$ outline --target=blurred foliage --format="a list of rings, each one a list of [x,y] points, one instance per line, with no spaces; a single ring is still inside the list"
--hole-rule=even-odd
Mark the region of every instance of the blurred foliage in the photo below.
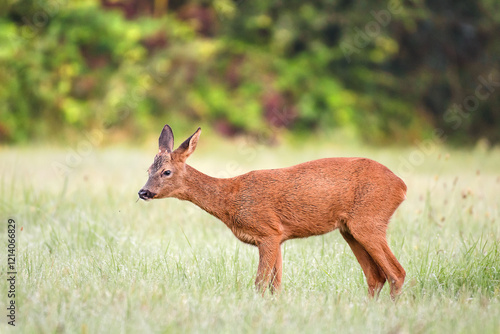
[[[278,127],[300,133],[339,131],[372,143],[395,141],[409,142],[432,135],[434,128],[441,128],[454,142],[473,143],[483,137],[493,143],[500,143],[500,73],[498,69],[500,14],[500,3],[494,0],[376,1],[319,0],[314,2],[224,0],[202,1],[131,0],[127,1],[7,0],[0,9],[0,141],[21,142],[36,138],[64,137],[68,132],[103,127],[138,136],[167,122],[180,127],[201,123],[208,124],[224,135],[243,133],[267,140],[272,139]]]

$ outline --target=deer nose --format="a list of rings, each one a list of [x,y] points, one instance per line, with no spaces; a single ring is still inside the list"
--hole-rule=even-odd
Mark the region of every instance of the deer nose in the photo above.
[[[150,190],[141,189],[138,193],[139,197],[144,200],[152,199],[156,194],[149,191]]]

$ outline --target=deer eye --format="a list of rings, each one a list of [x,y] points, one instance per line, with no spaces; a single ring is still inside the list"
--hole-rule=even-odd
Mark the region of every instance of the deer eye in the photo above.
[[[167,170],[162,173],[163,176],[167,176],[171,175],[171,170]]]

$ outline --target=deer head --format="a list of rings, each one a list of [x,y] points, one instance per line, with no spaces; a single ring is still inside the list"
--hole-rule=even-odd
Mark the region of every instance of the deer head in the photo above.
[[[156,198],[174,197],[183,191],[185,187],[186,169],[185,160],[194,152],[201,133],[201,128],[198,128],[196,132],[186,140],[175,150],[173,150],[174,140],[173,132],[169,125],[165,125],[159,138],[159,153],[155,156],[153,164],[148,168],[149,179],[138,193],[139,197],[144,200],[148,200]]]

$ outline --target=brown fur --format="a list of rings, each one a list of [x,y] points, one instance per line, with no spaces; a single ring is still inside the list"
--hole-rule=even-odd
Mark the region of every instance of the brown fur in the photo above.
[[[372,160],[363,158],[329,158],[312,161],[286,168],[254,171],[232,178],[222,179],[210,177],[185,164],[187,157],[193,153],[201,132],[200,128],[176,150],[172,152],[173,136],[171,129],[166,125],[160,137],[160,151],[149,171],[149,180],[138,195],[144,199],[171,197],[190,201],[225,223],[238,239],[259,249],[259,263],[256,281],[257,288],[263,293],[268,285],[272,291],[279,290],[282,274],[281,244],[290,239],[320,235],[338,229],[354,253],[366,277],[369,295],[376,296],[388,279],[393,298],[400,293],[406,273],[391,251],[386,240],[386,230],[391,216],[406,196],[406,186],[404,182],[384,166]],[[167,169],[172,172],[168,176],[163,174]]]

